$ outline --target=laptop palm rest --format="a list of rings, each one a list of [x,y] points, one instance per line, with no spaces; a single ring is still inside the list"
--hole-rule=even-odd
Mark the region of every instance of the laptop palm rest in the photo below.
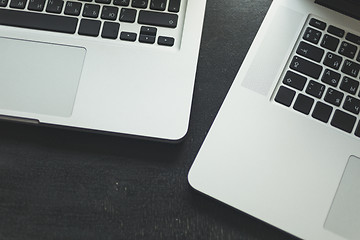
[[[324,227],[329,230],[350,240],[356,240],[360,239],[360,220],[359,216],[360,210],[360,159],[356,157],[352,156],[349,159],[349,160],[344,173],[331,207],[326,221]]]
[[[22,40],[5,38],[0,37],[0,52],[1,56],[0,61],[0,108],[8,110],[66,117],[71,116],[80,79],[83,64],[86,52],[84,48]]]

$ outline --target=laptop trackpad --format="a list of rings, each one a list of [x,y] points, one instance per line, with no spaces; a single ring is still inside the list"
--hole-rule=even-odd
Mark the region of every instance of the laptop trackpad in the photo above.
[[[329,230],[350,240],[356,240],[360,239],[360,159],[356,157],[352,156],[349,160],[338,189],[330,210],[326,221],[324,227]]]
[[[2,109],[66,117],[71,116],[78,86],[86,51],[84,48],[21,40],[5,38],[0,37],[0,75],[0,108]]]

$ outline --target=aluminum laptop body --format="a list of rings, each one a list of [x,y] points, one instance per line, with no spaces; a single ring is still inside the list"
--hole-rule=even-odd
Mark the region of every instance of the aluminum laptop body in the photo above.
[[[360,239],[360,166],[359,85],[359,50],[360,22],[356,18],[316,3],[312,0],[274,0],[239,72],[190,170],[188,178],[192,187],[201,192],[303,239],[322,240],[351,240]],[[338,7],[350,4],[360,4],[355,1],[337,1]]]
[[[72,1],[48,0],[0,0],[0,72],[0,118],[18,121],[70,127],[160,139],[171,140],[181,139],[187,132],[196,69],[206,0],[105,0]],[[178,9],[173,8],[175,3]]]

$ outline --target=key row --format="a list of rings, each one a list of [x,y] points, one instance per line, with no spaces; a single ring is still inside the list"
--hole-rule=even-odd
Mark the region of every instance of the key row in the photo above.
[[[137,10],[128,8],[123,8],[119,11],[119,7],[109,6],[103,6],[101,9],[101,6],[96,4],[89,4],[87,3],[83,5],[82,3],[73,1],[67,1],[64,5],[64,1],[60,0],[48,0],[45,11],[49,13],[53,13],[58,14],[62,13],[64,7],[64,14],[71,16],[79,16],[82,10],[82,16],[90,18],[96,18],[100,17],[101,19],[114,21],[118,19],[119,21],[133,23],[136,21],[137,14],[138,14],[138,23],[142,24],[158,26],[172,28],[176,28],[178,20],[178,15],[175,14],[156,12],[144,10],[139,10],[139,15]],[[30,0],[28,6],[28,10],[40,12],[44,10],[45,6],[45,0]],[[10,7],[16,9],[24,9],[26,6],[28,0],[11,0]]]
[[[360,52],[356,55],[358,51],[358,46],[355,45],[346,41],[342,41],[340,45],[340,39],[332,36],[328,34],[324,34],[324,35],[321,41],[321,43],[320,40],[323,34],[319,31],[310,27],[308,27],[305,32],[303,36],[303,39],[314,44],[318,44],[320,42],[320,46],[324,47],[325,48],[334,52],[338,49],[339,54],[349,58],[352,59],[356,58],[357,61],[360,62]],[[354,36],[356,35],[352,35],[350,36]]]
[[[120,23],[108,22],[104,22],[104,23],[101,31],[101,27],[101,22],[97,20],[82,19],[80,23],[79,29],[78,31],[79,35],[96,37],[100,35],[100,29],[102,38],[111,39],[117,39],[118,37],[122,40],[134,42],[137,38],[137,33],[131,32],[122,31],[119,37],[120,27]],[[157,29],[150,27],[145,27],[141,27],[139,38],[138,41],[142,43],[154,44],[156,40]],[[174,38],[165,36],[159,36],[157,41],[158,45],[167,46],[173,46],[175,41]]]
[[[301,93],[297,94],[295,91],[284,86],[281,86],[278,91],[275,97],[275,101],[283,105],[288,107],[292,106],[294,110],[295,110],[304,114],[309,115],[310,113],[313,118],[326,123],[330,122],[331,125],[335,127],[348,133],[352,133],[355,128],[355,136],[360,137],[360,122],[359,120],[356,129],[355,126],[358,118],[346,112],[339,109],[334,110],[334,107],[320,101],[316,101],[312,98]],[[294,101],[295,97],[297,99]],[[352,104],[349,99],[350,104]]]

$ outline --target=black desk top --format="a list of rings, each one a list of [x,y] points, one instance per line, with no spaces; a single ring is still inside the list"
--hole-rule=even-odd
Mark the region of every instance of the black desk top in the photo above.
[[[115,240],[124,239],[172,239],[245,239],[249,240],[272,239],[296,239],[291,236],[243,213],[226,206],[191,189],[187,182],[187,173],[238,70],[272,0],[208,0],[207,8],[193,101],[189,132],[183,142],[178,144],[169,144],[60,129],[32,126],[0,121],[0,239],[13,240],[68,239],[98,239]]]

